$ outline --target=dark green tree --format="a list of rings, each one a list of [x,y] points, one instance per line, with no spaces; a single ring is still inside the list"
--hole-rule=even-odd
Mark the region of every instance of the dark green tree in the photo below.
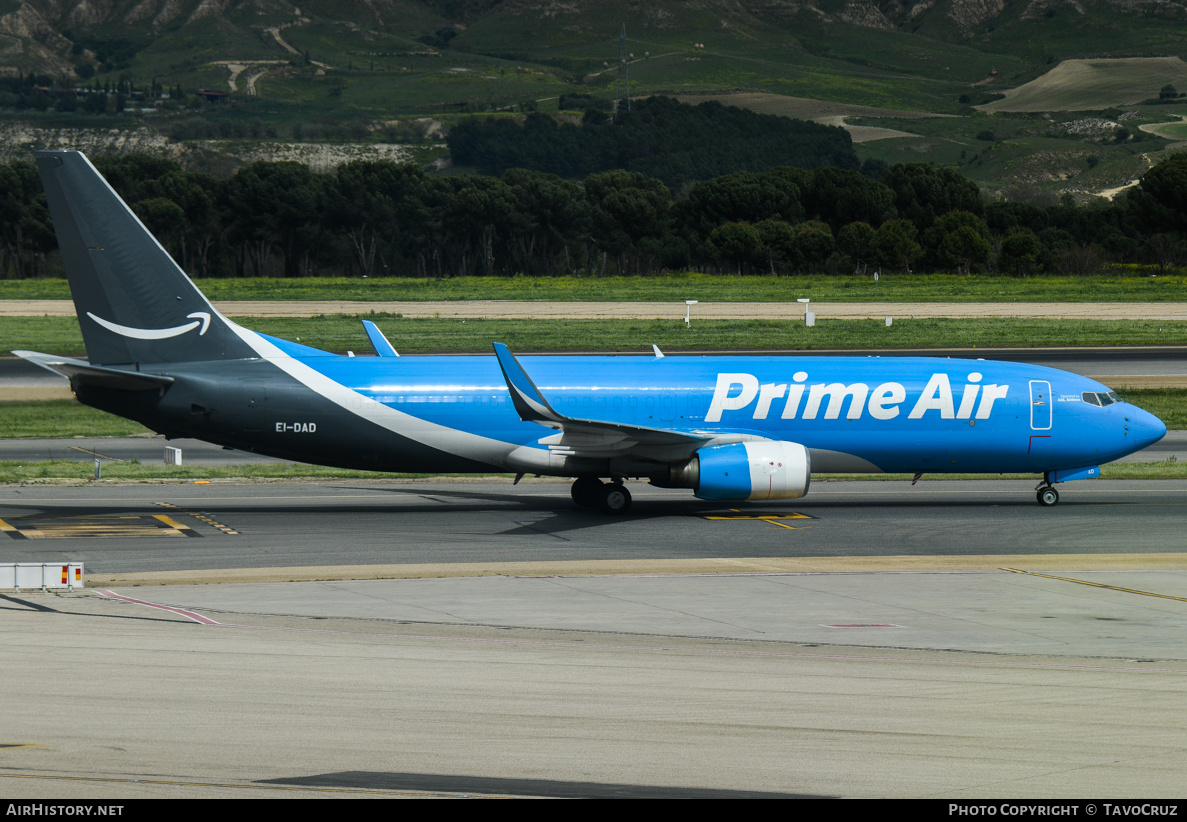
[[[887,221],[878,229],[875,240],[875,248],[878,264],[886,268],[909,271],[912,264],[923,255],[923,249],[917,241],[918,232],[913,222],[905,219]]]
[[[581,234],[588,222],[588,204],[580,188],[552,174],[522,169],[513,169],[504,174],[503,181],[510,186],[515,198],[516,210],[513,232],[515,246],[516,270],[532,275],[571,274],[573,270],[572,247],[579,243]]]
[[[590,206],[590,229],[594,243],[604,256],[599,270],[604,273],[608,255],[615,255],[619,274],[640,274],[648,265],[641,255],[646,240],[661,241],[668,227],[668,215],[671,205],[670,192],[661,181],[636,173],[621,171],[612,171],[601,174],[592,175],[585,180],[585,193]]]
[[[838,250],[852,261],[857,272],[864,272],[869,264],[875,260],[876,254],[876,242],[877,234],[870,224],[863,222],[854,222],[843,227],[837,234],[836,243]]]
[[[876,226],[897,216],[894,193],[890,188],[855,171],[835,168],[823,168],[812,172],[811,180],[803,195],[804,206],[809,218],[827,223],[834,233],[851,222],[865,222]]]
[[[282,276],[294,277],[312,273],[325,204],[323,181],[306,166],[293,162],[270,162],[259,161],[240,169],[224,186],[224,205],[230,239],[239,246],[239,271],[245,262],[256,276],[266,275],[273,250],[280,250]]]
[[[1143,175],[1139,184],[1129,197],[1129,205],[1139,221],[1150,231],[1187,232],[1187,153],[1176,153],[1155,165]]]
[[[57,246],[37,170],[32,164],[21,161],[12,161],[0,167],[0,277],[26,278],[45,274],[45,253]]]
[[[438,178],[431,181],[429,199],[433,215],[432,251],[438,275],[457,276],[493,276],[500,265],[506,263],[503,241],[511,236],[516,208],[515,192],[500,179],[481,176]]]
[[[988,227],[983,219],[969,212],[954,211],[940,216],[923,234],[925,251],[929,260],[933,265],[950,270],[954,269],[967,274],[974,265],[980,266],[988,262],[992,249]]]
[[[1012,230],[1003,240],[998,255],[998,267],[1002,272],[1025,276],[1039,271],[1044,249],[1035,234],[1027,229],[1020,228]]]
[[[820,272],[829,258],[835,252],[835,243],[832,232],[827,224],[819,221],[810,221],[796,226],[794,230],[797,267],[801,270],[813,273]]]
[[[975,183],[952,169],[938,168],[925,164],[900,164],[887,168],[882,176],[882,182],[894,192],[895,204],[899,217],[911,220],[921,233],[929,228],[938,216],[953,211],[964,211],[979,216],[983,215],[984,210],[979,189]]]
[[[762,263],[765,253],[764,245],[759,233],[753,225],[741,222],[728,222],[714,229],[708,237],[706,248],[716,263],[738,274],[749,274],[752,266]]]
[[[415,266],[424,275],[424,259],[417,257],[424,249],[431,222],[430,210],[425,203],[425,174],[415,165],[380,161],[353,161],[338,167],[334,183],[328,193],[331,205],[327,216],[333,229],[344,234],[349,243],[352,263],[364,277],[409,272],[410,260],[417,259],[420,264]]]

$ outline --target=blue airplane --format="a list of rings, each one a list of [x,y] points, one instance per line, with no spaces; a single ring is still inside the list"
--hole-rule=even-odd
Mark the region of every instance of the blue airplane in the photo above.
[[[1055,483],[1098,476],[1100,465],[1147,447],[1165,435],[1165,424],[1094,380],[1047,367],[977,360],[905,357],[711,356],[549,356],[516,358],[502,343],[494,343],[494,356],[402,357],[372,322],[363,323],[377,355],[344,357],[249,330],[219,314],[81,152],[41,151],[36,156],[87,351],[88,361],[24,351],[14,353],[67,377],[80,402],[139,422],[168,437],[187,437],[291,460],[356,469],[399,472],[500,472],[573,477],[572,497],[578,505],[621,514],[631,505],[626,479],[643,479],[658,487],[691,489],[698,498],[721,501],[795,499],[807,494],[813,473],[1041,473],[1036,499],[1046,507],[1059,502]]]

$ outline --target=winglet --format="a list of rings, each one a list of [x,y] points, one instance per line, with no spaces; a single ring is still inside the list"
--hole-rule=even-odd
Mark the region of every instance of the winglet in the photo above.
[[[364,320],[362,322],[369,338],[378,356],[383,357],[399,357],[398,353],[383,334],[372,321]]]
[[[496,342],[493,347],[506,382],[514,405],[522,420],[545,424],[565,422],[566,418],[554,411],[516,359],[504,344]]]

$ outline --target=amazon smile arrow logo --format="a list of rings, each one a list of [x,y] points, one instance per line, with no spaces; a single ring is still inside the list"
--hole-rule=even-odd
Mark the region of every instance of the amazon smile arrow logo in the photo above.
[[[126,337],[144,340],[158,340],[178,336],[194,329],[201,325],[200,336],[205,334],[210,324],[211,315],[206,312],[196,312],[188,314],[186,318],[191,318],[195,321],[183,325],[161,329],[146,329],[136,328],[120,325],[103,319],[88,311],[86,315],[103,327],[113,332]]]

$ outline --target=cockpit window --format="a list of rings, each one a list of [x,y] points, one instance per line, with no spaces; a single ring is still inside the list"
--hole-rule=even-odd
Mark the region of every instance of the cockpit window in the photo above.
[[[1121,401],[1120,397],[1113,391],[1107,392],[1083,392],[1082,399],[1085,403],[1101,407],[1105,407]]]

